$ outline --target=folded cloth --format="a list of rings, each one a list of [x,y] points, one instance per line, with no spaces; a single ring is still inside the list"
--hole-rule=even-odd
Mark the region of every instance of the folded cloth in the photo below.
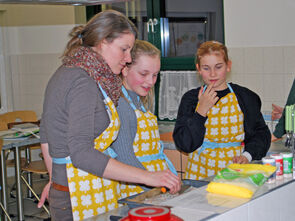
[[[238,197],[247,198],[251,198],[257,189],[264,184],[268,177],[272,175],[276,171],[276,167],[271,165],[251,164],[231,164],[226,168],[218,172],[214,179],[209,184],[206,190],[209,192],[214,193],[233,196]]]

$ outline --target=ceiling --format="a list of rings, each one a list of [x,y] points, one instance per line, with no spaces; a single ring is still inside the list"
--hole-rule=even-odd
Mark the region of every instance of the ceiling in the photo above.
[[[0,5],[1,3],[10,4],[41,4],[60,5],[96,5],[105,3],[109,3],[123,1],[127,1],[125,0],[0,0]]]

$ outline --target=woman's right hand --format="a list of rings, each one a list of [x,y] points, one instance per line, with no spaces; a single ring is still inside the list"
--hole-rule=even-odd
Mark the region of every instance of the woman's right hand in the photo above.
[[[159,187],[165,187],[169,188],[171,193],[175,193],[179,191],[181,187],[181,182],[179,177],[174,174],[169,170],[160,171],[154,172],[141,169],[122,163],[114,159],[110,158],[108,163],[104,171],[103,176],[104,178],[122,181],[130,183],[144,184],[148,186]]]
[[[197,112],[204,117],[206,117],[208,112],[215,104],[218,101],[219,97],[217,96],[217,92],[213,89],[214,83],[209,85],[208,86],[205,92],[203,94],[203,85],[200,89],[198,96],[199,102],[198,100],[199,105],[197,109]]]
[[[164,187],[163,186],[169,189],[171,194],[175,194],[176,193],[180,190],[181,186],[181,181],[179,177],[174,174],[169,170],[166,170],[162,171],[153,172],[145,171],[149,174],[147,175],[145,181],[144,179],[144,184],[148,186],[160,187]]]

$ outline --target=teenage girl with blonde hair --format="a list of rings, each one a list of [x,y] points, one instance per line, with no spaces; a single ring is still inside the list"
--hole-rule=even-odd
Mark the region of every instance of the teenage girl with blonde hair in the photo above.
[[[177,179],[177,174],[175,168],[163,152],[163,147],[160,142],[157,120],[156,116],[151,113],[144,105],[144,101],[153,98],[151,92],[156,81],[160,68],[160,51],[153,45],[146,41],[140,40],[136,40],[133,48],[131,52],[132,63],[126,65],[122,72],[123,85],[122,88],[122,95],[119,100],[118,111],[121,123],[121,128],[116,141],[111,145],[118,156],[116,159],[127,164],[149,171],[166,171]],[[147,189],[143,186],[120,182],[120,197],[127,197]]]

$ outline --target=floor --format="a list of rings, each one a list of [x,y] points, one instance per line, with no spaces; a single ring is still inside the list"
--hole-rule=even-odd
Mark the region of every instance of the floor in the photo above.
[[[49,216],[48,215],[43,208],[38,209],[37,206],[37,202],[35,198],[24,198],[24,210],[25,220],[28,221],[46,221],[51,219],[47,217]],[[33,188],[40,197],[42,190],[44,186],[48,181],[48,177],[41,177],[38,175],[34,175],[33,178]],[[15,198],[14,198],[8,194],[9,200],[9,207],[8,211],[13,221],[18,220],[17,215],[17,207],[16,203]],[[14,183],[14,178],[9,176],[8,181],[8,186],[10,190],[13,185]],[[23,195],[27,195],[25,194],[27,190],[27,189],[25,185],[23,183]],[[13,191],[12,194],[15,194],[15,191]]]

